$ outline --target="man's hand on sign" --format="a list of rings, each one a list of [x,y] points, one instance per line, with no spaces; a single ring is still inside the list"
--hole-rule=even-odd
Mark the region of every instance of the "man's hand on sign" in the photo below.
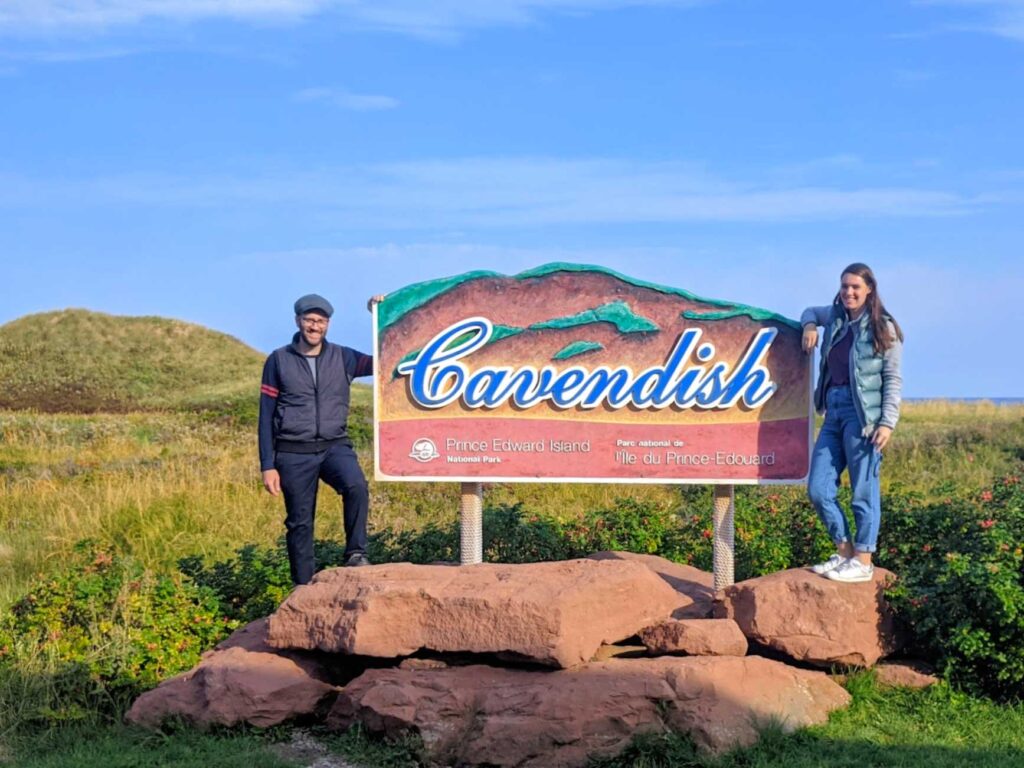
[[[806,324],[803,329],[802,344],[803,351],[809,354],[817,347],[818,337],[817,327],[812,324]]]
[[[270,469],[262,472],[262,478],[264,486],[269,493],[273,496],[278,496],[281,490],[280,477],[278,470],[274,469]]]
[[[367,305],[367,309],[372,312],[373,306],[381,302],[386,298],[385,295],[374,295],[368,300]]]

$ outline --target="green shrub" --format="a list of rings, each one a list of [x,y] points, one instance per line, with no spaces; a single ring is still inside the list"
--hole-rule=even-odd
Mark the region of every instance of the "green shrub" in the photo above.
[[[584,555],[599,551],[616,550],[647,554],[662,552],[666,535],[674,525],[674,514],[667,509],[649,502],[628,498],[618,498],[613,506],[586,512],[581,520],[567,527],[567,534],[576,553]]]
[[[488,562],[520,563],[562,560],[576,557],[580,554],[569,539],[564,525],[555,519],[542,515],[526,513],[522,504],[491,507],[484,511],[483,524],[483,559]]]
[[[620,498],[611,506],[590,511],[567,521],[527,511],[522,504],[487,507],[483,517],[483,552],[485,561],[516,563],[583,557],[598,551],[615,550],[654,554],[705,569],[712,568],[712,495],[709,488],[682,492],[685,510],[631,498]],[[826,557],[832,546],[802,490],[788,488],[779,490],[737,489],[735,514],[737,579],[743,579],[813,562]],[[455,520],[445,524],[432,524],[420,529],[395,532],[387,528],[371,536],[371,558],[375,562],[406,561],[420,563],[459,560],[459,525]]]
[[[583,517],[566,522],[547,515],[527,512],[522,504],[502,505],[485,508],[483,512],[483,559],[487,562],[521,563],[569,559],[604,550],[625,550],[637,552],[657,552],[662,548],[664,539],[674,525],[674,513],[650,503],[631,499],[619,499],[614,506],[585,513]],[[430,524],[421,529],[396,532],[386,529],[371,536],[370,555],[373,562],[450,562],[459,560],[460,533],[458,520],[443,524]]]
[[[250,543],[236,550],[234,557],[207,566],[202,557],[192,556],[179,560],[179,569],[196,584],[211,591],[217,597],[221,613],[230,619],[244,624],[272,613],[292,589],[288,555],[283,536],[272,548]],[[337,567],[344,562],[344,547],[335,541],[316,540],[314,544],[314,555],[319,568]]]
[[[36,584],[0,621],[0,665],[8,681],[25,670],[46,678],[47,685],[34,687],[39,697],[36,716],[49,720],[73,718],[90,709],[116,715],[138,693],[198,663],[200,654],[221,639],[231,626],[221,617],[214,594],[178,576],[153,574],[132,560],[86,544],[78,545],[73,559],[62,572]]]
[[[409,562],[421,564],[436,562],[450,562],[458,560],[459,546],[459,536],[457,523],[442,524],[432,522],[419,529],[408,529],[397,532],[387,528],[370,535],[368,541],[368,555],[373,563],[394,562]]]
[[[1001,699],[1024,699],[1024,495],[1024,489],[1015,475],[978,494],[952,496],[938,503],[922,504],[917,497],[906,497],[888,513],[885,545],[877,561],[899,574],[899,581],[889,594],[898,614],[908,627],[912,650],[937,664],[948,678],[972,692],[984,692]]]
[[[833,548],[802,488],[787,487],[771,488],[738,487],[735,494],[734,528],[735,534],[735,578],[743,580],[788,568],[805,566],[828,556]],[[713,566],[713,494],[711,488],[682,490],[683,507],[673,515],[672,525],[667,528],[657,554],[710,571]]]
[[[561,524],[553,518],[525,513],[522,503],[484,508],[482,521],[483,535],[482,546],[484,562],[521,563],[565,559],[576,556]],[[395,532],[387,528],[370,536],[369,555],[373,562],[410,562],[414,563],[457,562],[460,558],[460,529],[457,519],[444,524],[432,523],[420,529]]]

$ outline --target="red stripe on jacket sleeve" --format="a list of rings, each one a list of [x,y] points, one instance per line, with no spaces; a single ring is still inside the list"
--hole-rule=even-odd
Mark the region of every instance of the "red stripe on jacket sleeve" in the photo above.
[[[260,389],[261,393],[269,396],[273,398],[277,398],[279,394],[279,390],[269,385],[263,384]]]

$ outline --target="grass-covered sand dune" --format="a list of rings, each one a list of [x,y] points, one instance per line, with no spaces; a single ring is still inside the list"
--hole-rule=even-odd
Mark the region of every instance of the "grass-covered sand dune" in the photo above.
[[[158,317],[121,317],[77,308],[25,316],[0,327],[0,408],[79,413],[225,408],[254,392],[253,382],[258,382],[264,355],[231,336],[194,324]]]

